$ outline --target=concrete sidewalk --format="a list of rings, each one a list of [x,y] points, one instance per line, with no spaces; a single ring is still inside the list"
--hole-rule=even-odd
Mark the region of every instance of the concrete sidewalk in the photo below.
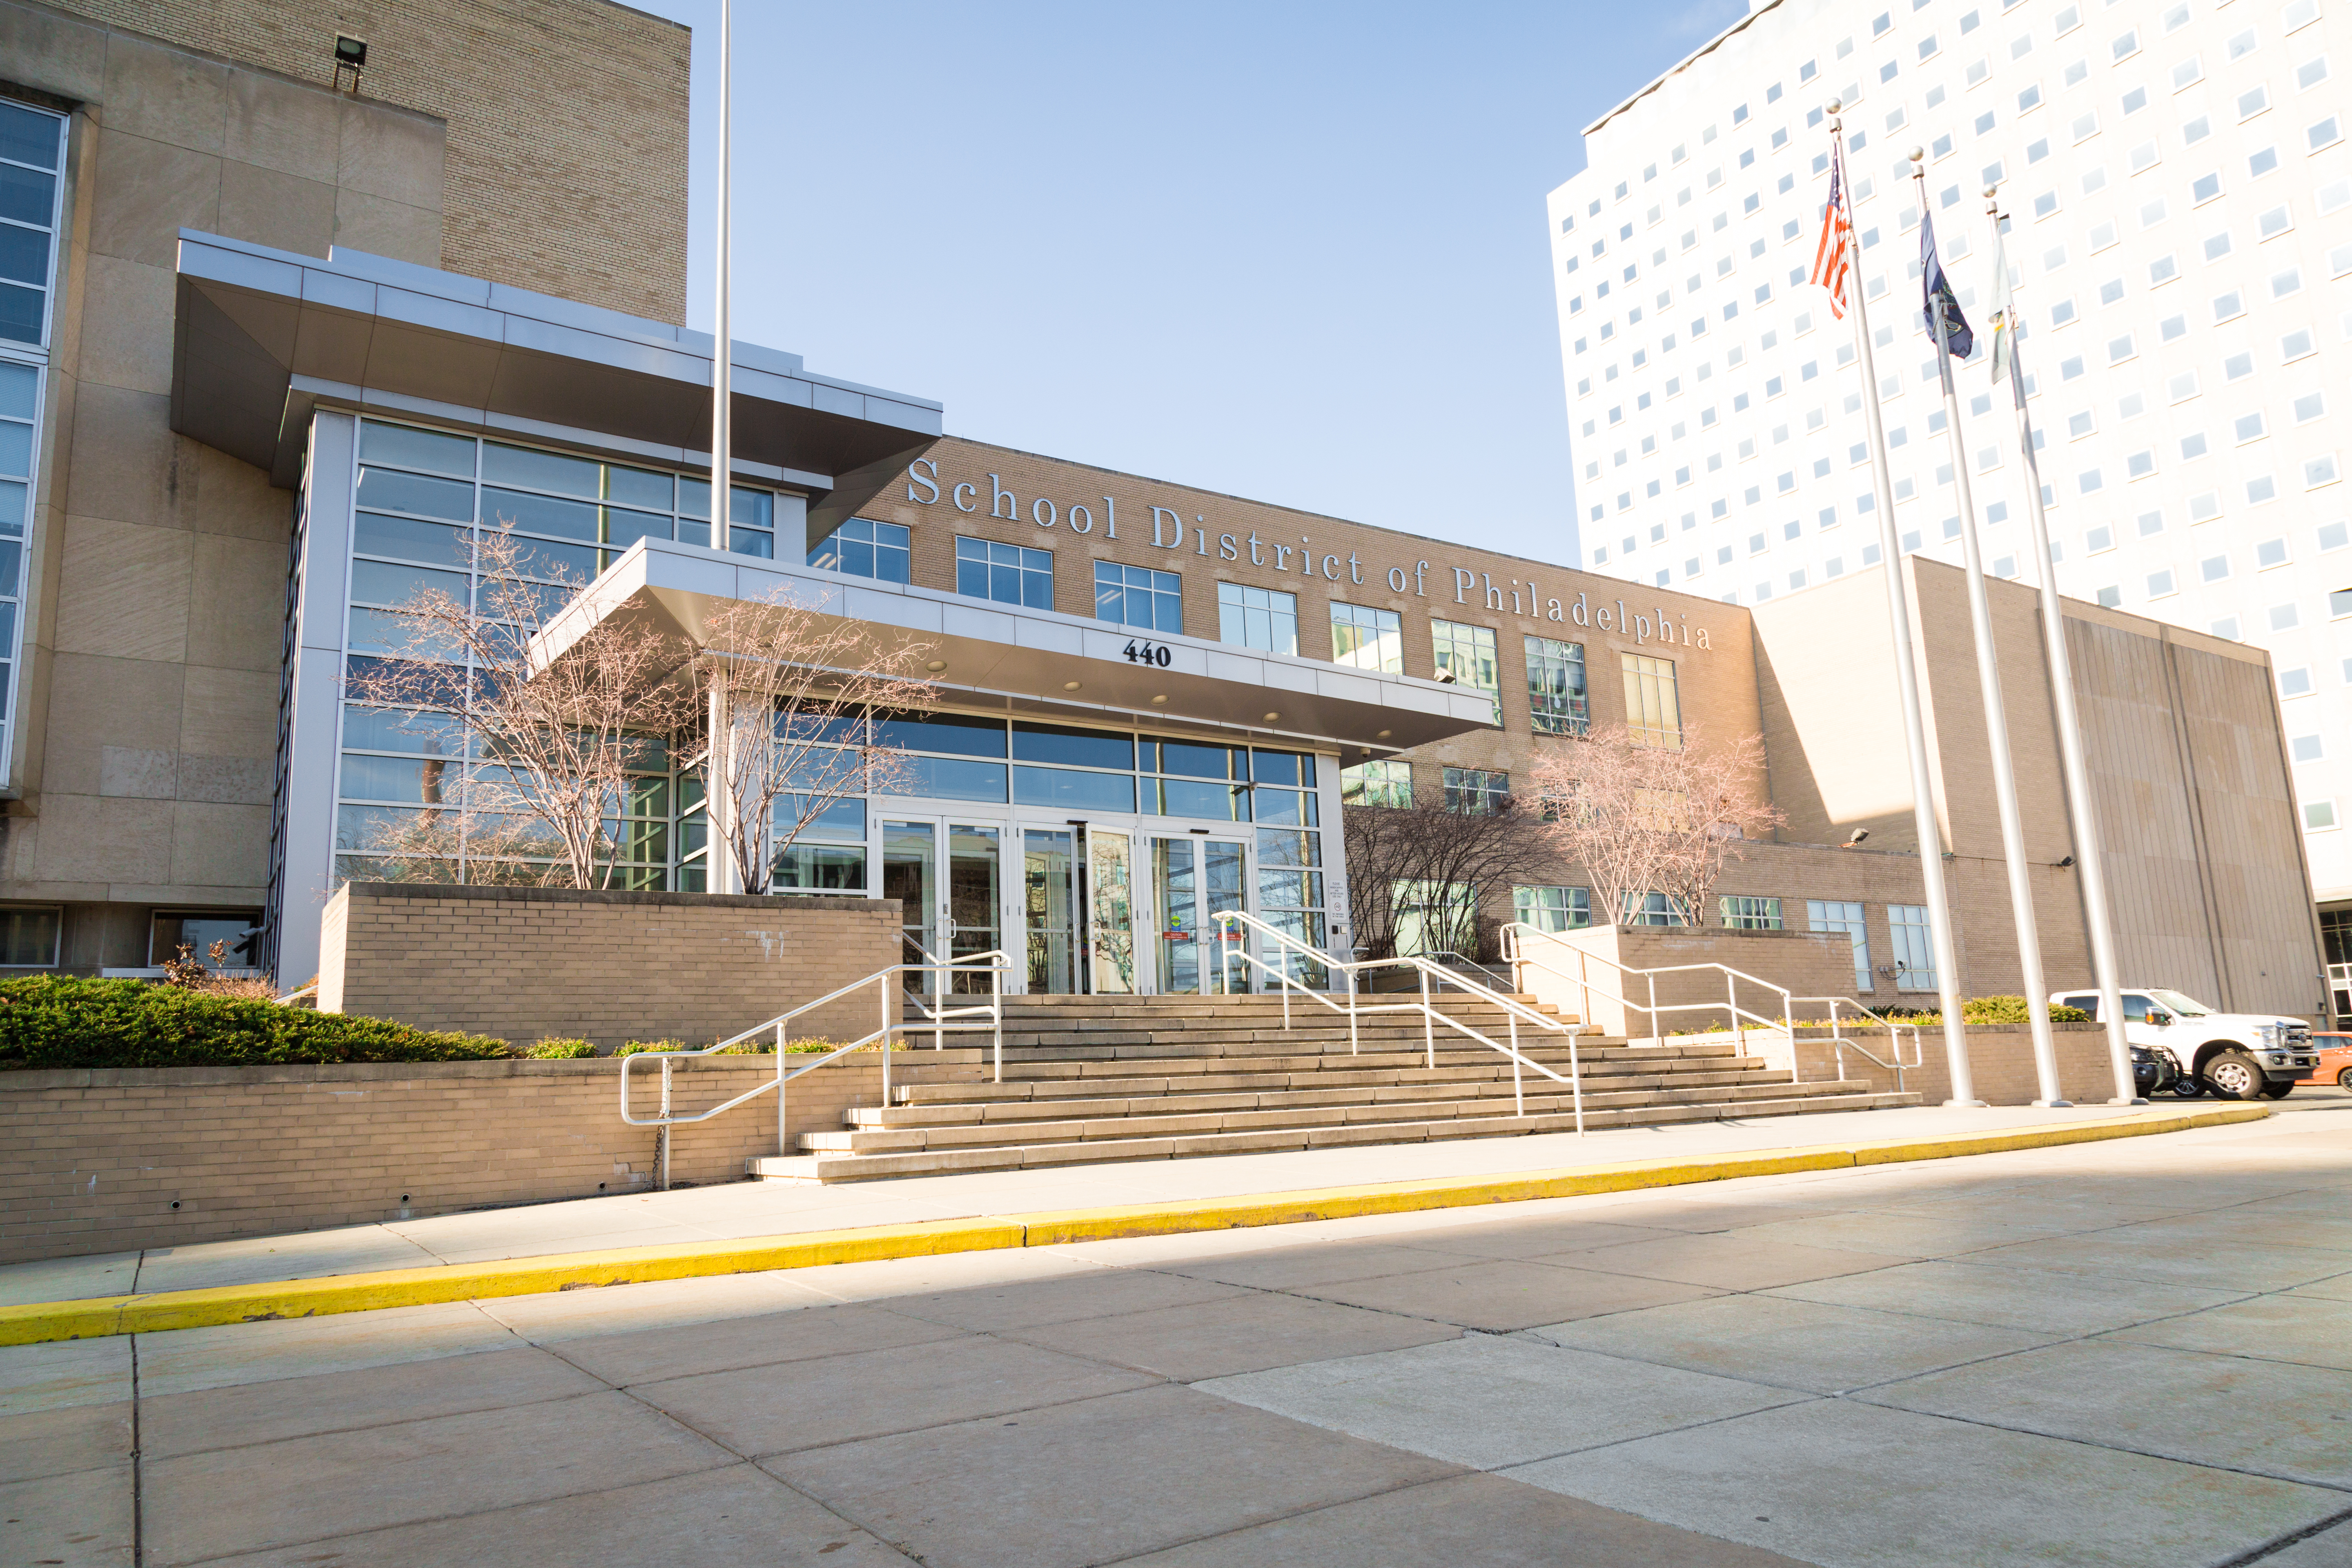
[[[984,1568],[1967,1568],[2026,1563],[2105,1568],[2337,1568],[2352,1561],[2352,1098],[2298,1093],[2271,1120],[2060,1147],[1265,1228],[918,1258],[0,1349],[0,1562],[254,1568],[528,1568],[541,1564]]]
[[[2062,1110],[1926,1108],[1593,1131],[1590,1135],[1558,1134],[892,1179],[829,1187],[749,1182],[656,1194],[622,1194],[310,1232],[0,1267],[0,1307],[142,1293],[196,1289],[644,1247],[698,1243],[1065,1210],[1219,1199],[1381,1183],[1487,1176],[1633,1160],[1706,1158],[1864,1141],[1937,1137],[2113,1121],[2137,1112],[2102,1106]],[[2158,1110],[2195,1110],[2216,1101],[2171,1101]]]

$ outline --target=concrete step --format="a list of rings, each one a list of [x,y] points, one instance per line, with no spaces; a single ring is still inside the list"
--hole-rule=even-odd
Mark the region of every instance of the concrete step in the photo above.
[[[929,1149],[1128,1140],[1167,1135],[1516,1116],[1514,1097],[1489,1093],[1431,1099],[1417,1096],[1314,1106],[1289,1101],[1251,1108],[1204,1107],[1187,1110],[1118,1102],[1097,1114],[1081,1113],[1056,1120],[992,1120],[957,1124],[859,1124],[840,1131],[807,1132],[799,1141],[803,1152],[896,1152]],[[1785,1082],[1585,1094],[1586,1110],[1616,1110],[1645,1105],[1734,1103],[1790,1098],[1791,1087]],[[1574,1100],[1561,1087],[1539,1079],[1542,1092],[1528,1091],[1524,1104],[1528,1114],[1570,1114]],[[1809,1098],[1869,1092],[1865,1081],[1842,1081],[1803,1085]]]
[[[1172,1133],[1158,1136],[916,1150],[884,1153],[830,1152],[751,1159],[746,1173],[761,1179],[826,1183],[984,1170],[1000,1170],[1341,1146],[1412,1142],[1470,1137],[1496,1137],[1574,1131],[1574,1115],[1556,1110],[1543,1114],[1434,1118],[1413,1121],[1381,1121]],[[1920,1095],[1865,1092],[1818,1093],[1811,1084],[1790,1097],[1643,1105],[1587,1110],[1587,1127],[1644,1125],[1890,1108],[1919,1104]]]
[[[1510,1080],[1506,1077],[1450,1084],[1416,1080],[1341,1087],[1282,1087],[1220,1092],[1103,1093],[1104,1085],[1087,1086],[1086,1092],[1003,1100],[968,1093],[885,1107],[859,1107],[844,1112],[848,1124],[858,1129],[1031,1122],[1147,1114],[1188,1114],[1265,1110],[1284,1106],[1309,1108],[1410,1101],[1466,1100],[1496,1097]],[[1640,1094],[1687,1094],[1742,1089],[1748,1085],[1786,1086],[1786,1072],[1753,1071],[1585,1077],[1588,1100]],[[1537,1073],[1524,1076],[1529,1092],[1560,1093],[1559,1087]]]

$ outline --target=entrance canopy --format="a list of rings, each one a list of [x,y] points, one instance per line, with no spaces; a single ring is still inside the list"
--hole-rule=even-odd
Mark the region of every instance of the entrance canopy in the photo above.
[[[1490,699],[1437,681],[1365,670],[1181,636],[1138,633],[1101,621],[790,566],[650,538],[637,542],[548,625],[532,650],[535,660],[553,663],[594,624],[635,623],[700,644],[709,613],[724,603],[789,595],[799,605],[859,623],[876,650],[912,641],[927,644],[942,668],[929,676],[958,706],[971,703],[1076,721],[1135,722],[1248,731],[1266,741],[1327,744],[1352,757],[1363,747],[1383,754],[1494,725]]]
[[[478,279],[338,247],[325,260],[185,229],[180,231],[172,427],[268,471],[281,488],[297,484],[312,406],[320,399],[392,413],[417,414],[483,431],[632,454],[656,462],[708,467],[713,348],[710,335]],[[737,342],[731,353],[735,473],[812,490],[809,525],[821,539],[941,433],[940,404],[809,373],[799,356]]]

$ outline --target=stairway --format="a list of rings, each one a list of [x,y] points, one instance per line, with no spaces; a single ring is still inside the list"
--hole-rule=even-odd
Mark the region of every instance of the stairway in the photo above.
[[[824,1183],[938,1173],[1575,1131],[1569,1088],[1531,1071],[1523,1074],[1526,1116],[1514,1115],[1513,1065],[1506,1055],[1438,1026],[1432,1068],[1419,1016],[1363,1016],[1353,1055],[1345,1017],[1294,997],[1286,1031],[1279,996],[1007,997],[1002,1083],[992,1081],[986,1049],[928,1049],[919,1034],[892,1059],[893,1104],[848,1110],[843,1130],[802,1134],[799,1154],[751,1160],[751,1173],[762,1179]],[[1637,1047],[1593,1033],[1580,1035],[1577,1047],[1589,1129],[1917,1105],[1919,1095],[1877,1092],[1862,1081],[1795,1083],[1728,1044]],[[1507,1014],[1494,1003],[1446,992],[1441,1010],[1496,1040],[1508,1039]],[[1521,1053],[1566,1076],[1570,1058],[1566,1037],[1521,1025]]]

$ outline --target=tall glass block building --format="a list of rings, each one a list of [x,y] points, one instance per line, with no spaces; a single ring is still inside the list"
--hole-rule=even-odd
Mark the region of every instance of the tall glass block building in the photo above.
[[[1999,187],[2060,587],[2069,595],[2268,652],[2315,890],[2332,932],[2352,910],[2352,518],[2342,482],[2352,408],[2352,112],[2345,110],[2346,17],[2315,0],[2261,5],[2188,0],[1784,0],[1762,5],[1586,129],[1587,168],[1551,194],[1549,207],[1583,559],[1593,571],[1749,605],[1776,602],[1879,562],[1853,331],[1810,285],[1830,163],[1825,105],[1841,100],[1902,550],[1958,561],[1955,462],[1920,310],[1918,223],[1923,195],[1960,302],[1984,342],[1992,241],[1983,189]],[[2024,482],[2008,388],[1993,386],[1981,352],[1959,369],[1963,462],[1974,483],[1990,571],[2027,577]]]

